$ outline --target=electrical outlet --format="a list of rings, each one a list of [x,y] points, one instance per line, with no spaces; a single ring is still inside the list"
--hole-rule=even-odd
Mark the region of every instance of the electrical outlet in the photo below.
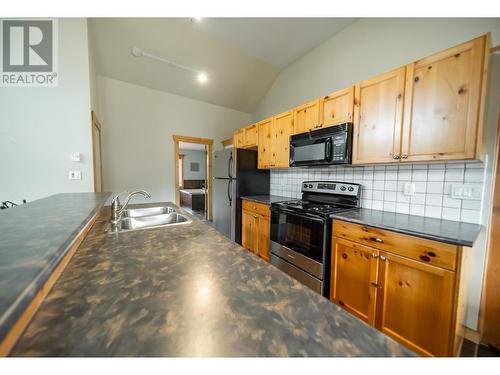
[[[73,171],[69,171],[69,179],[72,180],[80,180],[82,179],[81,172],[82,171],[78,171],[74,170]]]
[[[403,194],[407,196],[414,196],[415,192],[415,184],[413,183],[405,183],[404,185]]]
[[[466,183],[468,184],[453,184],[451,190],[451,197],[456,199],[471,200],[481,200],[482,194],[482,185],[480,184]]]

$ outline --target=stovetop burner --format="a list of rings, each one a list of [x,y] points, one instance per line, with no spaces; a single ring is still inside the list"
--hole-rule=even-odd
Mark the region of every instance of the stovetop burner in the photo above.
[[[330,214],[351,208],[346,206],[331,204],[327,204],[307,201],[301,200],[296,200],[294,201],[288,201],[279,203],[279,205],[289,209],[307,212],[314,213],[326,214]]]

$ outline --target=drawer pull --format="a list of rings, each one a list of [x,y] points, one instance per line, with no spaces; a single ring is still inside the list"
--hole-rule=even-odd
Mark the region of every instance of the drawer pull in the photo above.
[[[421,255],[420,258],[423,262],[424,261],[429,262],[430,261],[430,257],[426,255]]]
[[[428,253],[427,251],[427,255],[431,257],[436,257],[436,255],[433,251],[429,251]]]
[[[347,259],[348,255],[347,257],[347,254],[343,253],[342,256],[343,259]]]
[[[385,261],[386,259],[386,257],[381,255],[380,254],[379,258],[381,261]]]
[[[371,237],[370,240],[373,241],[377,242],[378,243],[382,243],[384,242],[383,239],[375,237]]]

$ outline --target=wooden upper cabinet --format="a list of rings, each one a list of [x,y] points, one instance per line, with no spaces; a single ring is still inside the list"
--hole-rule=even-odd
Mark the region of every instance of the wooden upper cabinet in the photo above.
[[[245,137],[244,146],[247,147],[253,147],[257,146],[258,142],[258,126],[256,123],[245,128]]]
[[[273,119],[271,118],[262,121],[258,123],[258,169],[270,169],[272,162],[272,153],[271,149],[272,145],[272,131]]]
[[[332,245],[332,268],[331,291],[330,296],[333,301],[372,326],[375,322],[375,314],[378,280],[378,250],[349,241],[344,240],[334,237]]]
[[[377,305],[376,328],[399,341],[418,353],[425,355],[444,356],[450,355],[452,345],[451,340],[453,329],[453,312],[455,284],[455,273],[444,269],[385,252],[380,252],[379,271],[380,289]]]
[[[293,111],[288,111],[278,115],[273,118],[271,152],[272,150],[271,167],[276,168],[285,168],[289,167],[290,147],[290,135],[292,134],[293,124]]]
[[[353,164],[377,163],[399,162],[401,141],[401,131],[403,116],[403,97],[405,81],[405,66],[361,83],[355,86],[353,155]]]
[[[402,159],[409,161],[443,160],[454,159],[471,159],[476,157],[476,143],[477,139],[485,49],[485,36],[457,46],[415,62],[407,66],[407,72],[405,106],[405,118],[403,132]]]
[[[294,121],[293,126],[293,134],[298,134],[314,130],[321,128],[320,117],[320,100],[318,99],[305,104],[298,107],[293,110]]]
[[[354,100],[354,86],[338,91],[324,97],[320,101],[320,123],[323,128],[350,122],[353,122]]]
[[[233,135],[233,146],[236,148],[243,148],[244,146],[244,129],[240,129],[236,131],[235,131]]]

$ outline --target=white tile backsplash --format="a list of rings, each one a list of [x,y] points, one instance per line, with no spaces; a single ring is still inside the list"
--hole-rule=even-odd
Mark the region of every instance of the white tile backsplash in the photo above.
[[[484,164],[477,162],[447,162],[441,163],[392,165],[324,167],[320,168],[295,168],[271,170],[271,194],[295,198],[301,198],[301,182],[309,180],[325,180],[351,182],[362,184],[361,206],[365,208],[423,216],[475,223],[480,223],[481,211],[481,200],[463,200],[451,198],[451,185],[467,183],[484,184]],[[411,196],[404,195],[403,191],[405,183],[411,183],[415,185],[415,194]]]

